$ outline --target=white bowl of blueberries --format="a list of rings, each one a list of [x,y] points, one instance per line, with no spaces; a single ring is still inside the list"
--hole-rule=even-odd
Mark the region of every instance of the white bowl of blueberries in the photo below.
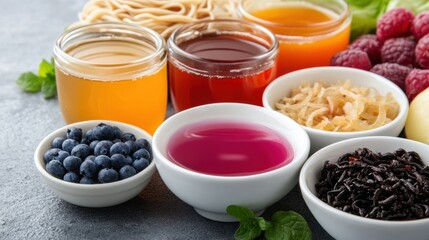
[[[105,120],[91,120],[71,124],[60,128],[51,133],[42,140],[35,151],[34,158],[36,167],[49,187],[62,199],[73,204],[86,207],[106,207],[115,205],[125,202],[138,195],[150,181],[156,168],[153,159],[151,146],[152,136],[142,129],[125,123]]]

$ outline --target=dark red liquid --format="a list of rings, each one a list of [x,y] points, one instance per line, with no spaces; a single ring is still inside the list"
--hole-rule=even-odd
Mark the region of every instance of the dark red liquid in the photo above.
[[[169,61],[169,72],[170,92],[174,108],[179,111],[196,106],[210,103],[223,102],[234,102],[247,103],[257,105],[262,105],[262,94],[265,88],[274,78],[276,74],[275,63],[268,66],[260,67],[260,61],[251,62],[251,58],[268,52],[268,47],[252,38],[248,37],[232,35],[209,35],[194,39],[180,44],[179,47],[188,53],[192,54],[205,60],[205,62],[201,62],[189,60],[182,60],[181,64],[185,65],[192,69],[198,69],[208,71],[204,74],[180,67],[173,61]]]
[[[213,61],[224,62],[242,61],[264,53],[268,50],[265,46],[258,43],[254,42],[249,39],[241,38],[231,35],[214,35],[212,36],[205,36],[185,42],[179,45],[179,47],[187,52],[199,57],[202,58]]]
[[[199,123],[188,125],[178,130],[170,139],[167,148],[167,154],[171,161],[186,168],[197,172],[214,175],[227,176],[239,176],[256,174],[265,172],[285,165],[291,162],[293,157],[293,151],[286,139],[273,130],[258,124],[248,123],[208,121]]]

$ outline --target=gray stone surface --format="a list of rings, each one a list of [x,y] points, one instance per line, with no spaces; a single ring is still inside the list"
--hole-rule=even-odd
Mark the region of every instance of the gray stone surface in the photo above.
[[[65,27],[77,20],[78,13],[86,1],[80,0],[1,0],[0,11],[0,180],[0,239],[181,239],[232,239],[238,223],[220,223],[205,219],[194,212],[192,208],[175,197],[166,187],[157,174],[145,190],[137,197],[123,204],[113,207],[97,209],[78,207],[61,200],[55,196],[45,184],[33,164],[33,153],[40,140],[50,132],[65,124],[62,118],[57,100],[44,100],[40,94],[28,94],[23,92],[16,86],[15,81],[21,72],[28,71],[37,71],[38,65],[42,58],[49,59],[52,55],[52,45]],[[304,203],[297,186],[290,194],[267,210],[264,216],[268,217],[277,210],[294,210],[305,216],[311,226],[315,239],[330,239],[329,235],[322,229],[311,215]]]

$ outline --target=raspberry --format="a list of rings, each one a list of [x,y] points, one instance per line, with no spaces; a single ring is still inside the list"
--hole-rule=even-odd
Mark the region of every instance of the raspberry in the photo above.
[[[416,46],[415,51],[416,61],[422,68],[429,69],[429,33],[419,40]]]
[[[376,32],[377,38],[380,42],[385,42],[387,39],[399,37],[411,35],[411,27],[414,17],[412,12],[404,8],[396,8],[389,11],[382,16],[379,20],[377,24],[377,28]]]
[[[390,80],[397,85],[405,92],[405,80],[408,75],[411,71],[412,69],[408,67],[404,66],[394,63],[381,63],[383,64],[378,64],[374,66],[373,67],[370,71],[377,74],[382,76]]]
[[[367,54],[364,52],[360,50],[345,50],[336,54],[331,58],[330,65],[333,66],[339,66],[356,68],[366,70],[370,70],[371,68],[371,62]]]
[[[406,92],[407,95],[410,102],[414,99],[414,97],[424,90],[429,87],[429,70],[413,69],[408,75],[405,82]]]
[[[416,16],[413,21],[412,24],[411,30],[416,39],[419,39],[429,33],[429,11],[425,11]]]
[[[381,59],[380,55],[382,46],[378,40],[375,39],[377,38],[372,38],[367,35],[366,36],[356,39],[353,43],[348,46],[348,49],[359,50],[360,50],[366,53],[370,59],[372,64],[374,65],[378,63],[380,63]],[[376,35],[371,35],[374,36]]]
[[[387,40],[383,45],[381,52],[381,59],[382,63],[397,63],[404,66],[413,67],[415,64],[415,53],[414,51],[416,44],[414,41],[407,37],[408,38],[395,38]]]

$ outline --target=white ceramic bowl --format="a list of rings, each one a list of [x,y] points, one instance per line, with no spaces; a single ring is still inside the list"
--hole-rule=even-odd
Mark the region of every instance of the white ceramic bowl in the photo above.
[[[311,154],[319,149],[332,143],[347,139],[366,136],[398,136],[401,132],[405,124],[409,106],[408,99],[402,90],[395,84],[389,80],[381,76],[371,72],[358,69],[343,67],[316,67],[296,71],[283,75],[276,79],[268,85],[263,94],[263,106],[268,109],[275,110],[275,103],[289,94],[291,90],[298,87],[304,82],[313,83],[311,82],[322,81],[329,83],[334,83],[340,81],[351,80],[352,84],[358,86],[370,87],[376,89],[380,94],[385,95],[390,92],[396,100],[400,107],[400,111],[398,115],[394,120],[387,124],[378,128],[364,131],[352,132],[335,132],[320,130],[304,126],[303,127],[309,135],[311,144]]]
[[[160,176],[170,190],[179,198],[193,207],[201,215],[209,219],[220,221],[238,221],[226,213],[226,208],[233,204],[249,208],[259,215],[269,206],[276,202],[286,195],[297,183],[299,171],[308,156],[309,150],[309,138],[305,131],[295,122],[279,113],[258,106],[236,103],[216,103],[193,108],[177,113],[166,120],[157,130],[154,135],[153,142],[154,157]],[[205,120],[229,120],[256,123],[272,128],[286,138],[291,145],[294,153],[294,158],[289,164],[270,171],[254,175],[238,176],[221,176],[209,175],[189,170],[170,161],[167,156],[167,147],[170,137],[182,126]]]
[[[102,122],[110,125],[119,127],[124,132],[132,133],[138,138],[144,138],[152,142],[152,136],[145,131],[137,127],[125,123],[106,120],[91,120],[89,121],[79,122],[64,126],[51,133],[40,142],[34,154],[34,159],[36,167],[44,180],[57,196],[66,201],[76,205],[87,207],[104,207],[116,205],[125,202],[138,195],[150,181],[156,169],[154,161],[150,162],[149,166],[132,177],[111,183],[95,184],[88,185],[86,184],[71,183],[57,178],[51,175],[46,171],[43,156],[46,151],[51,148],[51,143],[55,137],[65,136],[68,129],[72,127],[81,128],[84,133],[98,124]]]
[[[403,148],[407,151],[414,151],[418,153],[426,165],[429,165],[429,146],[415,141],[401,138],[381,136],[374,136],[370,137],[364,137],[346,140],[330,145],[318,151],[311,156],[304,165],[301,170],[299,180],[300,188],[304,199],[312,214],[324,229],[333,237],[340,240],[360,240],[364,239],[389,240],[424,240],[428,239],[428,235],[427,231],[429,224],[429,218],[417,220],[401,221],[393,221],[370,219],[347,213],[330,206],[318,198],[316,194],[315,185],[320,177],[320,172],[325,161],[335,162],[342,154],[355,151],[358,148],[366,147],[375,152],[382,152],[380,153],[393,152],[399,148]]]

